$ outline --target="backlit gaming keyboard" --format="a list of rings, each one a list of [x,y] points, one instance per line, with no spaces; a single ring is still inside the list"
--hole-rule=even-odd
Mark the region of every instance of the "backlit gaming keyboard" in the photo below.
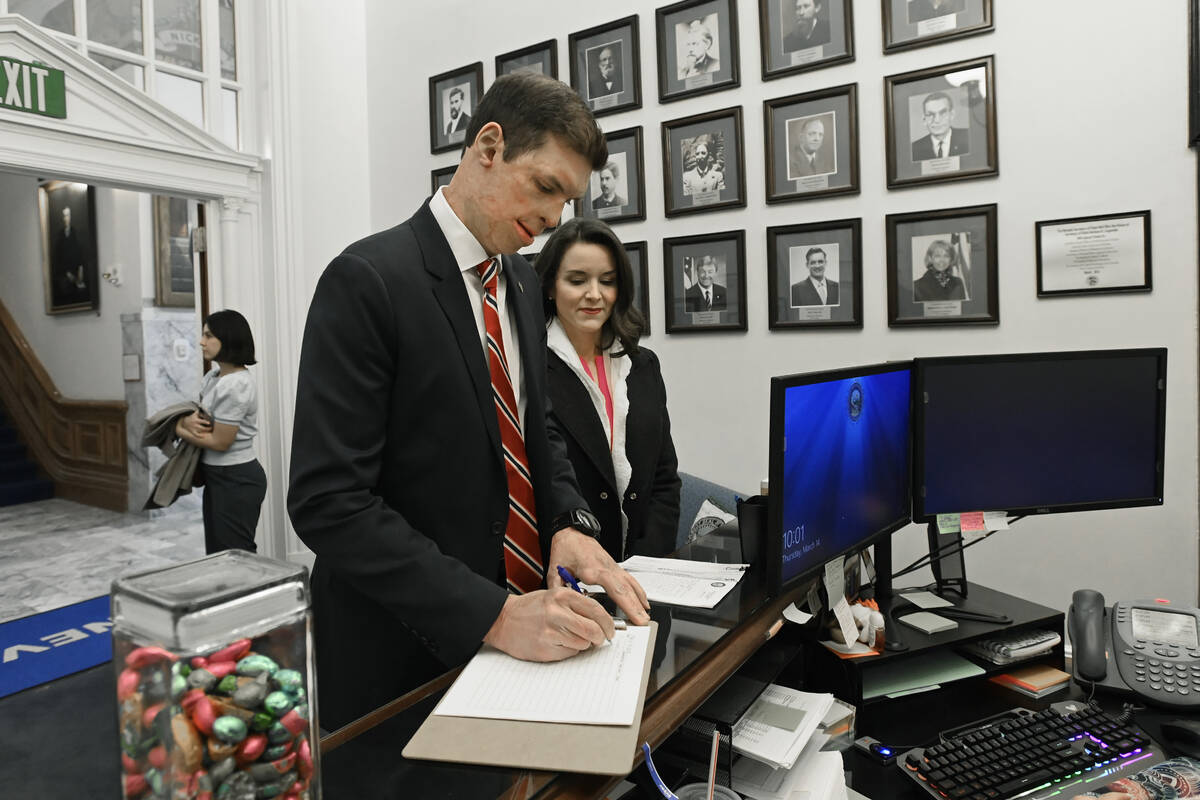
[[[909,750],[897,760],[897,766],[931,796],[940,800],[1039,800],[1056,797],[1069,798],[1092,787],[1134,773],[1165,758],[1157,745],[1135,726],[1083,702],[1062,701],[1039,713],[1017,708],[941,734],[937,745]]]

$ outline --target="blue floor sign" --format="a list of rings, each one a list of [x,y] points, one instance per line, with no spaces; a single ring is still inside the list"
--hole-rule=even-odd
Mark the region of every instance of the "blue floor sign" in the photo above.
[[[110,609],[110,598],[106,595],[65,607],[0,624],[0,698],[43,683],[110,661],[112,656]]]

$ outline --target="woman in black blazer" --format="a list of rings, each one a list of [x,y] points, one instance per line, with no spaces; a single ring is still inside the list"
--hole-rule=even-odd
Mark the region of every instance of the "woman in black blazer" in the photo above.
[[[679,515],[680,486],[662,376],[656,354],[638,344],[645,318],[632,303],[634,290],[631,266],[621,242],[604,222],[576,217],[558,227],[536,259],[547,320],[547,385],[554,421],[563,435],[583,496],[601,523],[601,543],[617,562],[633,554],[660,556],[674,551]]]

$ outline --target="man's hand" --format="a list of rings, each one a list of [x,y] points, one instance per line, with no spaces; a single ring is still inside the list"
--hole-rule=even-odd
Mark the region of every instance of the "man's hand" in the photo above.
[[[212,432],[212,422],[198,411],[195,411],[190,414],[182,417],[177,422],[176,429],[176,433],[181,436],[185,433],[189,434],[193,437],[199,437]]]
[[[530,661],[559,661],[613,638],[614,630],[612,618],[598,602],[570,589],[559,588],[508,596],[499,615],[484,638],[484,642],[517,658]]]
[[[633,624],[646,625],[650,620],[647,611],[650,607],[644,591],[636,579],[618,565],[595,539],[569,527],[557,532],[552,539],[549,564],[547,570],[547,585],[552,589],[563,586],[563,582],[555,567],[560,565],[566,567],[579,581],[603,586],[608,594]]]

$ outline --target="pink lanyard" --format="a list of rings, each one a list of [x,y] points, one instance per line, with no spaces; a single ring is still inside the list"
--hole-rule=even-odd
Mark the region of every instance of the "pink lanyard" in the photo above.
[[[609,423],[610,439],[610,452],[613,445],[612,435],[614,423],[614,413],[612,396],[603,361],[603,356],[594,356],[596,371],[595,376],[584,359],[580,359],[585,371],[598,385],[604,398],[606,411]]]

